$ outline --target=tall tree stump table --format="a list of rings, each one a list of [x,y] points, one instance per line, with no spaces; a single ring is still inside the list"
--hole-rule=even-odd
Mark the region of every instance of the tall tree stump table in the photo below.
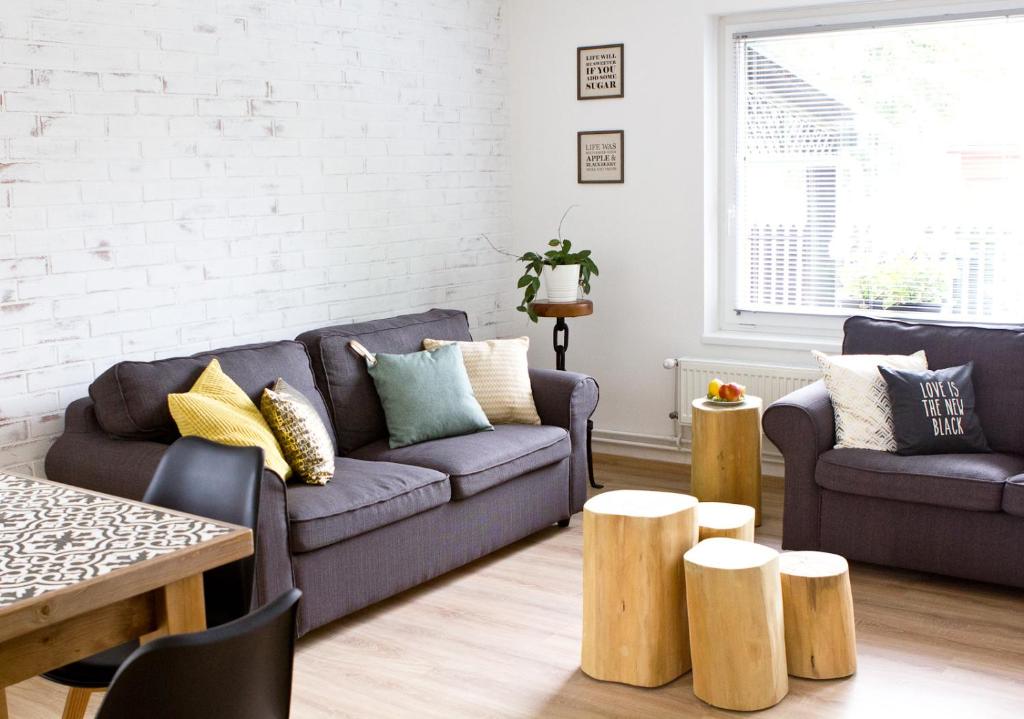
[[[735,405],[719,405],[700,398],[692,401],[692,416],[691,491],[702,502],[721,502],[748,505],[755,509],[755,526],[761,526],[761,421],[762,399],[748,394],[743,403]]]
[[[543,300],[532,302],[530,306],[537,316],[556,319],[553,331],[553,345],[556,361],[556,369],[562,371],[566,369],[565,360],[569,342],[569,330],[566,318],[590,316],[593,312],[593,301],[585,299],[580,299],[574,302],[551,302]],[[592,439],[593,421],[588,418],[587,425],[587,450],[588,476],[591,487],[599,489],[604,485],[597,484],[594,479],[592,452]]]
[[[593,678],[652,688],[669,682],[691,669],[683,555],[697,543],[696,498],[685,494],[639,490],[620,490],[601,493],[589,499],[584,506],[584,518],[582,672]]]

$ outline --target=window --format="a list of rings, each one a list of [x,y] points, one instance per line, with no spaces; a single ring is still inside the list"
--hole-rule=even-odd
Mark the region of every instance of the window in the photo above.
[[[726,279],[728,310],[809,314],[926,313],[934,319],[1024,322],[1024,90],[1024,20],[1006,15],[955,18],[729,33],[731,58],[726,99],[728,118],[726,168],[729,249],[724,266],[736,277]]]

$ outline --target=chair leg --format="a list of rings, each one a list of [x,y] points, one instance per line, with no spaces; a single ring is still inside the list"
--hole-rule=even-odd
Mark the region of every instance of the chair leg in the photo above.
[[[90,699],[95,689],[74,687],[69,689],[61,719],[84,719],[85,713]]]

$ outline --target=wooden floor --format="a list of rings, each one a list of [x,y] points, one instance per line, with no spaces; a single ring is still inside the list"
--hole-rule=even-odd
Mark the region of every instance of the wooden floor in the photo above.
[[[593,681],[579,672],[582,523],[577,515],[568,529],[553,528],[419,588],[314,632],[298,642],[292,715],[298,719],[329,717],[695,717],[738,716],[706,706],[692,695],[690,674],[656,690]],[[1024,591],[856,564],[851,571],[857,619],[859,671],[852,679],[822,682],[792,679],[789,697],[758,717],[955,717],[987,719],[1024,716]],[[599,458],[597,479],[612,488],[645,488],[686,491],[686,468],[645,465],[612,458]],[[9,689],[10,719],[58,717],[64,690],[37,678]],[[781,531],[781,488],[778,480],[767,479],[763,525],[757,540],[778,548]]]

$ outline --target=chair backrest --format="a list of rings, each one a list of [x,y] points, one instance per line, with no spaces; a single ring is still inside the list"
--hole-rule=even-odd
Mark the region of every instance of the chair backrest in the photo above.
[[[255,543],[261,483],[264,469],[264,456],[261,448],[227,446],[196,437],[184,437],[173,443],[162,457],[143,499],[148,503],[253,529]],[[251,556],[204,573],[204,588],[208,626],[215,626],[248,614],[253,592],[255,558]]]
[[[296,610],[301,591],[291,589],[260,609],[242,618],[207,631],[158,638],[137,649],[118,670],[95,719],[195,719],[288,719],[290,707]]]

